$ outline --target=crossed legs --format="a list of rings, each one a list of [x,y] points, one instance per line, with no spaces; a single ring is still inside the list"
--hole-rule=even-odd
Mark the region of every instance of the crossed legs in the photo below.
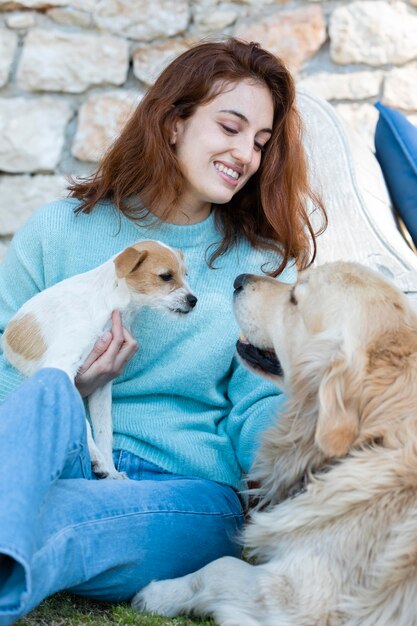
[[[132,480],[118,481],[96,480],[92,477],[86,435],[84,408],[80,396],[66,375],[58,370],[43,370],[27,381],[0,406],[0,457],[3,461],[0,482],[0,626],[11,624],[51,594],[64,589],[93,598],[114,601],[127,600],[152,580],[181,576],[196,570],[220,556],[241,554],[235,538],[244,520],[238,497],[229,487],[206,480],[171,475],[125,451],[119,454],[119,471],[125,471]]]

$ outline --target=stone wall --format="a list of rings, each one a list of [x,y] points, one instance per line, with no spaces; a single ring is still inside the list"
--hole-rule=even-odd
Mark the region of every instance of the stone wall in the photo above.
[[[377,114],[373,104],[377,99],[406,113],[417,124],[417,0],[230,0],[79,0],[0,0],[0,259],[12,235],[36,207],[65,193],[66,175],[85,175],[92,171],[102,151],[117,134],[132,108],[166,63],[174,56],[202,38],[228,34],[257,41],[287,61],[299,83],[327,98],[348,122],[361,132],[371,146]]]

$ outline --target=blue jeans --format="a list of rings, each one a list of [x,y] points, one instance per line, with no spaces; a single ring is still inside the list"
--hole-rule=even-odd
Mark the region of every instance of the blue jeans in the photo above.
[[[230,487],[204,479],[170,474],[158,467],[124,451],[115,451],[115,462],[118,469],[127,473],[130,479],[125,481],[97,480],[92,476],[86,438],[84,406],[78,393],[64,373],[54,369],[44,369],[28,380],[0,405],[0,626],[9,625],[28,612],[50,594],[63,590],[97,599],[120,601],[130,599],[133,594],[152,580],[176,577],[189,573],[224,555],[240,556],[240,548],[236,538],[243,521],[243,512],[238,496]]]

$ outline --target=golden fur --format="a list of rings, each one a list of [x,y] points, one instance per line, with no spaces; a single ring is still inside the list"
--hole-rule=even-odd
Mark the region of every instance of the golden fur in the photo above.
[[[275,350],[284,372],[282,377],[268,375],[287,393],[287,409],[264,436],[251,477],[258,487],[252,493],[258,503],[244,534],[245,545],[256,562],[255,567],[231,558],[220,559],[184,578],[152,584],[135,598],[136,606],[169,614],[188,612],[213,615],[219,624],[250,626],[417,626],[417,318],[403,294],[382,276],[357,264],[336,262],[302,272],[295,288],[267,278],[244,275],[235,294],[235,311],[243,332],[253,347]]]

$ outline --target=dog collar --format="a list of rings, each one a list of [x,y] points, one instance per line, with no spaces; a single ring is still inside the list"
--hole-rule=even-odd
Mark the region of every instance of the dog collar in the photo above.
[[[288,491],[286,499],[294,499],[307,491],[308,486],[311,481],[311,473],[305,473],[300,480],[291,487]]]
[[[312,478],[318,474],[325,474],[333,468],[336,463],[329,461],[324,465],[311,470],[306,472],[302,475],[301,479],[295,483],[288,489],[286,497],[282,501],[282,502],[288,499],[293,499],[301,495],[307,491],[308,487],[312,480]]]

